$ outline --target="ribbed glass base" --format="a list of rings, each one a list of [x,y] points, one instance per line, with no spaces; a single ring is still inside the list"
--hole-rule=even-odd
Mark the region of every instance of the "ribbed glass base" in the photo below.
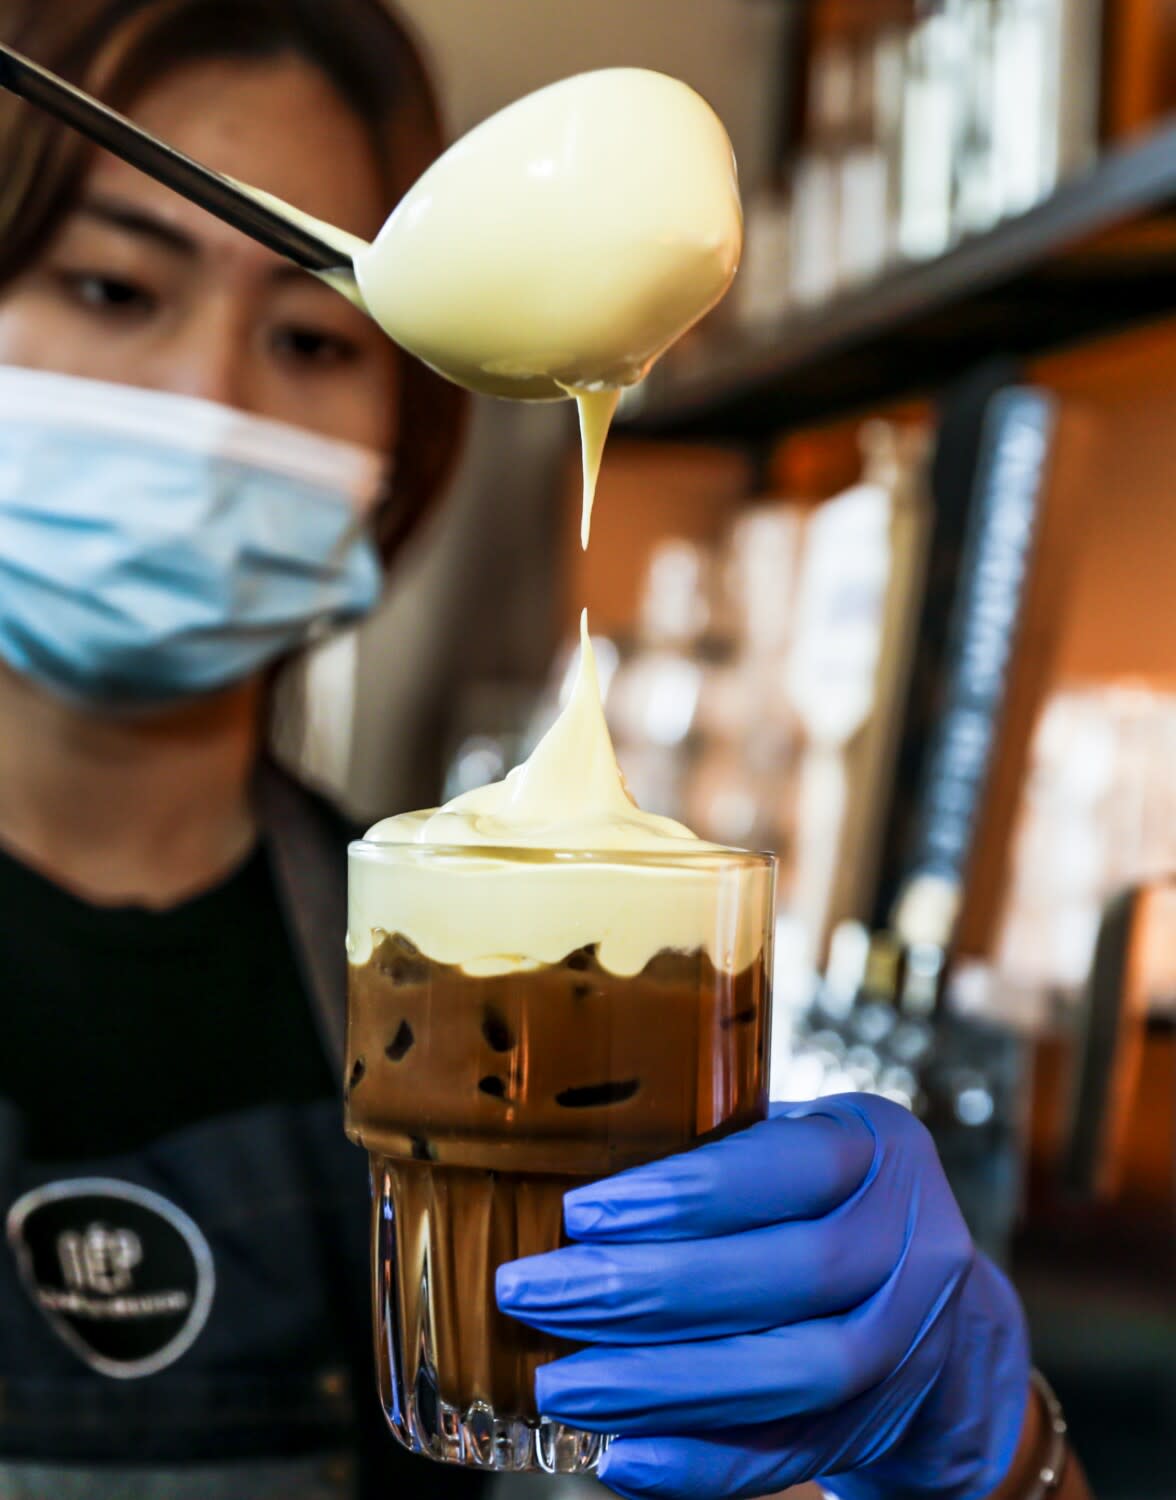
[[[478,1402],[463,1413],[443,1402],[409,1399],[400,1404],[404,1419],[397,1421],[393,1411],[385,1410],[394,1433],[407,1448],[442,1462],[461,1464],[486,1471],[558,1475],[591,1475],[610,1440],[599,1434],[581,1431],[554,1421],[498,1417],[489,1406]]]
[[[373,1247],[377,1370],[381,1401],[391,1430],[406,1448],[439,1461],[508,1474],[593,1475],[610,1438],[525,1412],[537,1361],[564,1351],[545,1348],[543,1339],[494,1309],[493,1268],[498,1259],[557,1243],[563,1185],[558,1180],[552,1193],[554,1224],[542,1223],[537,1244],[504,1243],[495,1256],[478,1255],[479,1275],[462,1283],[459,1257],[446,1251],[464,1234],[478,1246],[483,1242],[471,1232],[471,1216],[460,1226],[450,1221],[455,1198],[468,1207],[462,1188],[494,1173],[462,1173],[373,1159]],[[491,1402],[479,1398],[461,1406],[443,1398],[441,1389],[459,1390],[463,1382],[502,1392],[498,1400],[514,1409],[500,1415]],[[449,1382],[438,1379],[439,1366],[445,1369]],[[510,1187],[496,1177],[495,1188]],[[524,1215],[510,1214],[511,1224]]]

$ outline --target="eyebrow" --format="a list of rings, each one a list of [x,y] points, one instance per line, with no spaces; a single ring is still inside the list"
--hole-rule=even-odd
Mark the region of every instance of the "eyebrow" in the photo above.
[[[77,210],[83,216],[155,243],[187,259],[196,259],[200,253],[200,246],[193,237],[146,210],[141,209],[121,200],[100,196],[85,198]],[[292,262],[281,261],[271,270],[270,279],[274,284],[315,282],[310,273]]]
[[[149,212],[118,200],[102,197],[89,197],[81,203],[78,210],[81,215],[144,239],[151,240],[172,252],[188,258],[196,258],[199,246],[192,237]]]

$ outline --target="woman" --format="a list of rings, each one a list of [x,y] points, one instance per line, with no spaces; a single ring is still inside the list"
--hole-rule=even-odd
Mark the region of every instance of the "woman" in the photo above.
[[[456,443],[461,401],[331,293],[168,193],[12,102],[0,101],[0,457],[0,1197],[9,1243],[0,1256],[0,1496],[214,1498],[475,1493],[478,1477],[410,1460],[382,1433],[370,1366],[363,1163],[339,1129],[343,826],[264,759],[264,720],[275,665],[321,627],[363,613],[378,593],[374,537],[387,563],[440,487]],[[540,1373],[540,1401],[553,1414],[622,1434],[605,1460],[605,1480],[623,1494],[754,1495],[815,1475],[848,1500],[899,1494],[1029,1497],[1053,1450],[1043,1400],[1031,1392],[1021,1315],[1007,1283],[973,1251],[924,1133],[908,1116],[872,1100],[798,1106],[731,1140],[583,1190],[568,1200],[569,1248],[503,1269],[498,1290],[505,1309],[591,1346]],[[376,0],[0,0],[0,36],[108,98],[188,153],[361,234],[372,232],[436,147],[436,119],[417,56]],[[1079,1500],[1082,1478],[1070,1464],[1062,1493]]]
[[[382,1428],[370,1355],[364,1159],[341,1135],[338,1099],[343,860],[348,829],[265,762],[265,719],[274,666],[320,622],[356,616],[377,597],[380,553],[389,560],[440,488],[458,443],[462,397],[395,349],[342,298],[6,95],[0,96],[0,658],[0,1196],[9,1242],[0,1253],[0,1495],[308,1496],[480,1491],[479,1479],[410,1459]],[[439,147],[438,119],[422,65],[404,32],[375,0],[0,0],[0,37],[125,109],[182,150],[368,236]]]

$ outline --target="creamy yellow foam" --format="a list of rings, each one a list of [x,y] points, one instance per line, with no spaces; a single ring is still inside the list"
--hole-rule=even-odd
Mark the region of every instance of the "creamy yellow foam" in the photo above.
[[[688,844],[697,848],[700,842],[682,823],[640,810],[626,791],[605,720],[585,610],[581,620],[581,659],[567,705],[528,759],[501,781],[466,792],[440,809],[392,816],[373,826],[368,838],[445,845],[503,845],[549,849],[662,852]]]
[[[601,964],[617,975],[635,975],[658,951],[707,949],[716,967],[738,973],[756,957],[765,937],[751,918],[765,907],[748,895],[747,884],[771,879],[769,869],[699,840],[681,823],[639,810],[625,788],[604,718],[586,615],[581,618],[581,660],[568,704],[529,758],[502,781],[465,793],[442,808],[390,817],[376,824],[365,837],[371,845],[426,846],[417,851],[463,851],[435,859],[414,859],[411,847],[382,860],[376,850],[351,860],[348,950],[352,962],[366,962],[377,932],[400,931],[430,957],[479,974],[501,973],[559,960],[577,948],[596,943]]]

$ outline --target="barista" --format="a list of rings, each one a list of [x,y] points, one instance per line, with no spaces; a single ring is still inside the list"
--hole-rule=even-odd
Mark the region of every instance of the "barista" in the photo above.
[[[0,1367],[0,1494],[9,1497],[309,1497],[482,1492],[482,1479],[406,1456],[386,1431],[373,1393],[364,1158],[342,1136],[339,1099],[344,859],[349,831],[333,811],[282,775],[264,754],[274,666],[321,624],[357,617],[376,601],[385,567],[441,488],[460,439],[461,394],[398,354],[376,327],[331,291],[7,95],[0,95],[0,908]],[[439,131],[428,80],[406,32],[376,0],[0,0],[0,37],[121,108],[187,152],[369,236],[439,147]]]
[[[86,150],[18,104],[0,112],[0,431],[0,899],[0,1194],[9,1240],[0,1260],[0,1492],[6,1495],[303,1497],[478,1490],[478,1477],[404,1458],[380,1431],[370,1372],[365,1179],[339,1123],[343,824],[265,760],[264,727],[273,668],[321,625],[362,615],[378,594],[377,548],[386,563],[440,486],[456,440],[459,400],[342,301],[129,169]],[[623,1494],[754,1495],[812,1475],[842,1497],[1034,1495],[1057,1454],[1049,1399],[1030,1377],[1020,1312],[1007,1282],[972,1249],[925,1137],[910,1119],[873,1101],[825,1101],[785,1112],[739,1137],[576,1194],[567,1221],[577,1245],[502,1273],[503,1307],[590,1344],[540,1375],[544,1410],[618,1433],[602,1477]],[[366,236],[435,150],[436,125],[419,61],[377,0],[0,0],[3,37],[107,98],[192,155]],[[1079,1500],[1083,1482],[1070,1462],[1061,1493]]]

